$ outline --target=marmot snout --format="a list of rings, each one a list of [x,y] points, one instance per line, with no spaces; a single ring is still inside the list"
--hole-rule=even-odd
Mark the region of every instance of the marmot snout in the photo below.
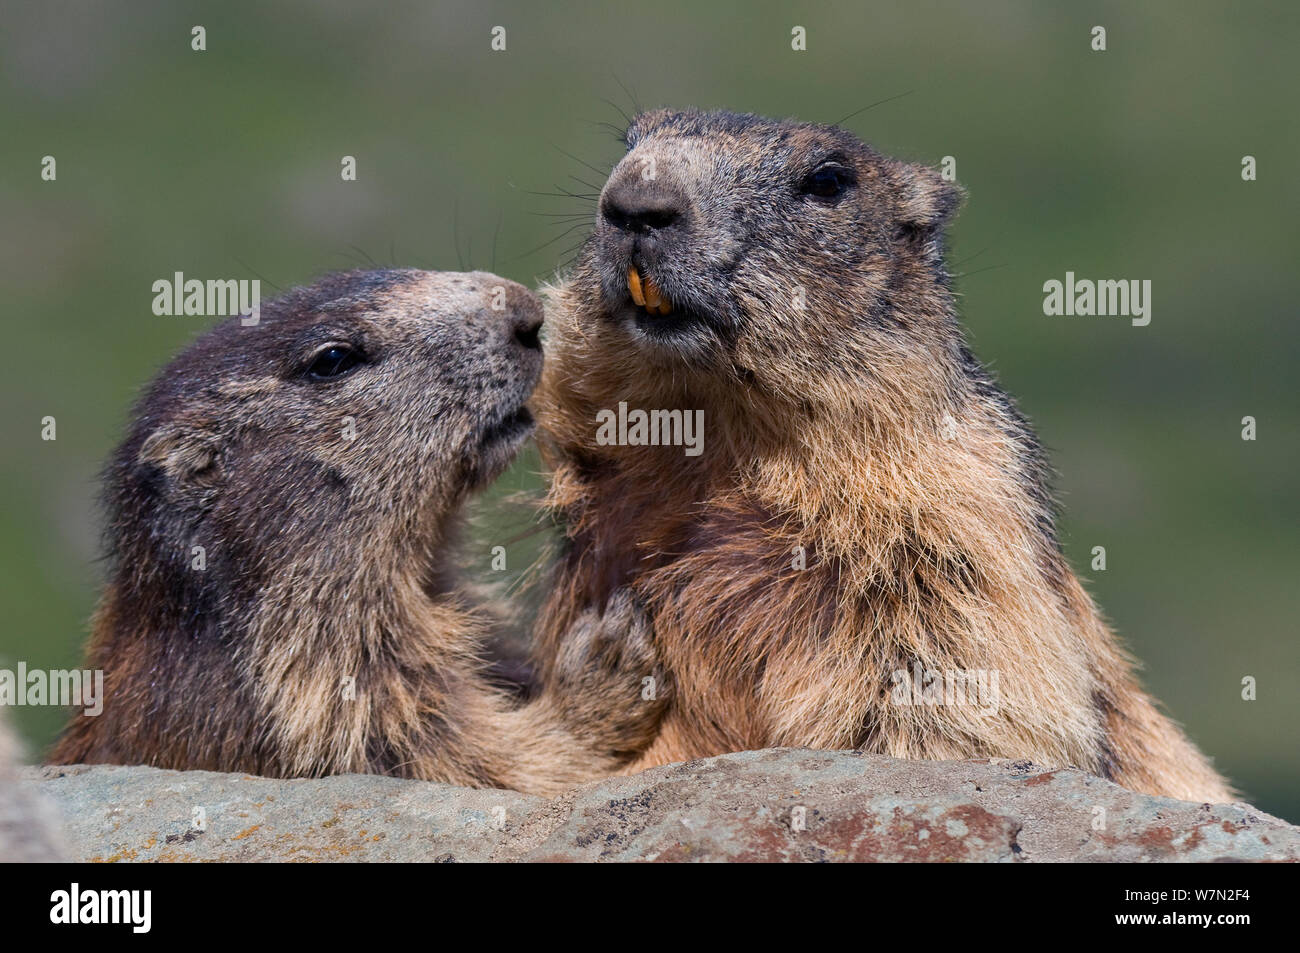
[[[961,202],[961,191],[930,169],[881,157],[842,129],[727,115],[659,112],[639,116],[627,131],[628,154],[618,163],[601,193],[596,231],[576,276],[598,290],[604,318],[620,325],[642,352],[668,366],[693,365],[757,375],[759,382],[789,395],[816,393],[822,380],[811,370],[826,364],[831,377],[849,373],[866,357],[871,333],[897,335],[912,325],[943,322],[944,313],[906,312],[907,293],[924,294],[938,260],[938,228]],[[923,326],[912,333],[912,341],[931,346]]]

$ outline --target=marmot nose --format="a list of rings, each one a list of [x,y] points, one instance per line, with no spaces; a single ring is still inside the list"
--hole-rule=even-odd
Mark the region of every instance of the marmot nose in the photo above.
[[[669,228],[682,217],[683,203],[671,194],[658,190],[652,192],[643,188],[635,180],[607,187],[601,202],[601,212],[606,221],[618,229],[633,233],[644,234]]]
[[[540,332],[544,317],[543,307],[537,297],[521,285],[510,282],[506,284],[507,290],[506,301],[508,312],[506,316],[507,330],[515,342],[527,350],[541,351]]]
[[[538,310],[528,310],[526,311],[517,311],[513,317],[513,332],[515,340],[527,350],[541,351],[540,332],[543,322],[542,313]]]

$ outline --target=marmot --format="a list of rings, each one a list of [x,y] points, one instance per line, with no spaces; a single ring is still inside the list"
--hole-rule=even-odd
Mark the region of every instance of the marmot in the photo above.
[[[723,112],[658,110],[637,116],[626,133],[627,151],[600,192],[596,226],[570,272],[548,291],[548,363],[535,405],[553,483],[548,500],[564,526],[565,544],[537,630],[541,672],[574,622],[615,595],[634,597],[675,687],[657,738],[627,770],[736,750],[778,746],[857,748],[903,758],[1027,758],[1047,766],[1074,765],[1138,791],[1219,803],[1233,797],[1228,785],[1138,685],[1133,668],[1059,550],[1045,456],[1027,421],[966,346],[943,257],[942,233],[962,194],[934,170],[882,156],[844,129]],[[997,682],[993,704],[936,703],[934,690],[987,674]],[[703,452],[684,453],[671,411],[703,411]],[[612,415],[636,411],[662,411],[625,428],[626,446],[610,440]]]
[[[520,708],[490,683],[480,653],[488,624],[458,583],[450,554],[461,503],[505,468],[534,426],[525,404],[540,376],[542,306],[526,288],[493,275],[385,270],[336,274],[263,305],[256,325],[233,317],[202,336],[170,363],[144,395],[105,476],[110,580],[94,620],[86,667],[105,671],[105,711],[75,717],[51,753],[52,762],[111,762],[289,777],[364,772],[550,794],[613,770],[620,756],[648,743],[661,702],[639,698],[652,661],[647,642],[603,639],[600,619],[591,615],[535,699]]]

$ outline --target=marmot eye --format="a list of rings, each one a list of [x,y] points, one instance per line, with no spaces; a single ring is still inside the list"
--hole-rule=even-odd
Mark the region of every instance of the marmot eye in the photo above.
[[[838,164],[825,164],[812,171],[801,183],[801,192],[823,198],[835,198],[847,191],[856,181],[852,170]]]
[[[349,345],[335,344],[324,349],[315,356],[307,370],[307,376],[315,381],[341,377],[362,363],[362,355]]]

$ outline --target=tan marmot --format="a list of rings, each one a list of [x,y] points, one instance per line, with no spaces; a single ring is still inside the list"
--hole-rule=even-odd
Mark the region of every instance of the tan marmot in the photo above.
[[[641,701],[641,680],[650,667],[647,643],[603,640],[600,620],[590,615],[534,700],[519,708],[489,682],[480,654],[488,623],[466,597],[451,567],[458,511],[468,495],[500,473],[533,429],[526,403],[541,373],[541,305],[525,288],[493,275],[391,270],[337,274],[263,305],[256,326],[231,318],[197,340],[163,371],[136,408],[128,434],[105,472],[111,578],[94,621],[87,666],[105,672],[104,713],[76,716],[50,755],[53,762],[111,762],[284,776],[368,772],[548,794],[614,770],[622,753],[648,743],[659,703]]]
[[[942,232],[961,195],[934,170],[881,156],[843,129],[722,112],[654,111],[632,121],[626,153],[601,191],[597,226],[574,268],[551,294],[547,366],[537,403],[546,459],[555,471],[550,500],[566,527],[567,542],[538,630],[542,671],[575,621],[616,594],[637,601],[676,690],[659,734],[631,769],[717,753],[782,745],[862,749],[903,758],[1027,758],[1048,766],[1076,765],[1138,791],[1216,802],[1232,798],[1228,785],[1140,688],[1127,658],[1060,552],[1043,451],[1025,419],[966,347],[943,259]],[[703,411],[703,442],[682,447],[696,412]]]

